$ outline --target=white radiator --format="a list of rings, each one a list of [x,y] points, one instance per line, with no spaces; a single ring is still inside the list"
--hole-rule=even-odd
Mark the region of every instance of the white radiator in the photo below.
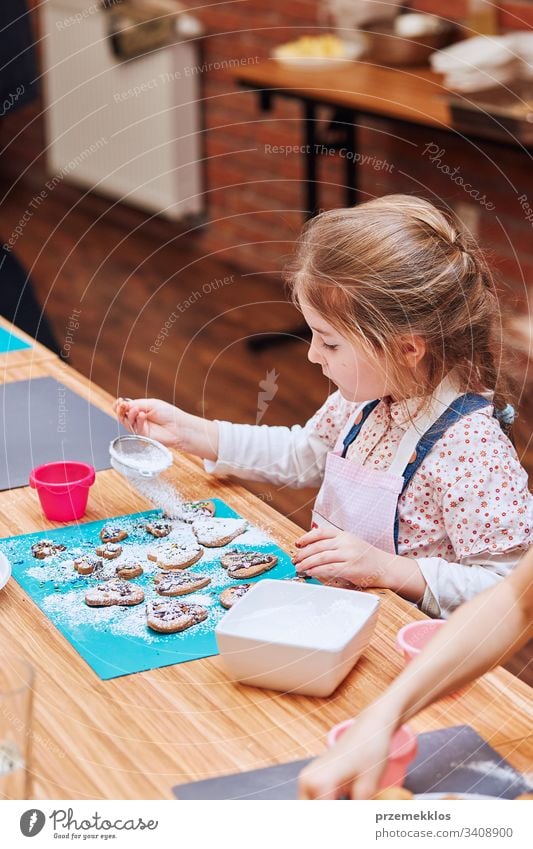
[[[40,6],[42,18],[45,110],[48,167],[52,180],[67,180],[152,212],[174,219],[201,213],[202,205],[199,63],[198,49],[194,42],[177,44],[124,63],[114,57],[107,36],[107,17],[98,0],[48,0]]]

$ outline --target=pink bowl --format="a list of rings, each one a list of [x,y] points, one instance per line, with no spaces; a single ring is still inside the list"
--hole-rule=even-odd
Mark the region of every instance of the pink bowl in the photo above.
[[[394,786],[403,786],[408,765],[415,758],[417,751],[417,737],[408,725],[402,725],[394,735],[391,741],[387,765],[380,781],[379,789]],[[333,727],[327,735],[327,744],[330,749],[348,728],[354,723],[356,719],[350,718]]]
[[[95,469],[90,465],[82,462],[60,461],[42,465],[32,470],[29,481],[31,487],[37,489],[38,496],[45,516],[50,520],[66,522],[81,518],[85,514],[88,498],[89,489],[95,481]]]
[[[446,624],[446,620],[434,619],[435,620],[418,621],[410,623],[402,627],[398,632],[396,638],[396,647],[404,656],[407,663],[421,652],[434,636],[441,627]]]

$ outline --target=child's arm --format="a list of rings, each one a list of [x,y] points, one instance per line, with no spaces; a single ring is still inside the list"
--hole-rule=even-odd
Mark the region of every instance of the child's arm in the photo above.
[[[281,427],[239,424],[223,421],[212,421],[189,414],[165,402],[154,399],[140,399],[133,401],[117,400],[115,407],[119,419],[133,432],[154,438],[167,445],[204,458],[206,471],[217,475],[230,474],[246,479],[296,487],[315,486],[320,484],[328,451],[351,411],[352,405],[340,404],[332,413],[333,399],[340,394],[335,392],[305,426]],[[317,426],[327,407],[329,420],[333,422],[327,437]]]
[[[533,548],[523,559],[515,571],[499,585],[490,589],[456,611],[445,628],[438,632],[424,651],[409,664],[383,695],[361,713],[353,727],[344,734],[338,744],[304,770],[300,778],[300,798],[336,798],[345,795],[355,798],[369,798],[376,792],[385,764],[392,736],[402,723],[436,700],[458,689],[507,659],[533,637]]]
[[[286,485],[297,488],[308,486],[318,486],[322,480],[328,447],[309,424],[304,427],[296,424],[292,427],[238,424],[217,420],[218,434],[218,455],[216,461],[212,462],[207,458],[204,464],[206,471],[216,475],[232,474],[242,479],[271,483],[280,486]]]

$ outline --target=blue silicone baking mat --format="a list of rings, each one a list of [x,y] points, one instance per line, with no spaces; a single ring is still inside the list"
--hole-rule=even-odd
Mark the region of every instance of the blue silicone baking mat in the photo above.
[[[226,546],[218,548],[205,548],[201,559],[187,570],[187,574],[208,573],[212,582],[201,591],[177,598],[185,603],[200,604],[208,608],[209,614],[205,621],[182,633],[158,634],[146,626],[145,603],[132,607],[91,608],[84,603],[86,589],[101,582],[101,578],[79,576],[73,567],[72,558],[91,551],[100,543],[99,532],[105,524],[118,525],[128,532],[120,558],[105,562],[111,574],[122,560],[141,559],[145,573],[133,582],[144,588],[145,602],[154,599],[162,600],[153,589],[153,578],[161,570],[146,558],[147,549],[172,538],[156,540],[144,529],[149,517],[161,516],[160,510],[146,512],[14,537],[0,539],[0,549],[10,561],[14,578],[102,680],[218,654],[214,630],[225,611],[218,601],[222,589],[240,582],[228,578],[226,570],[219,564],[220,557],[229,549],[268,551],[276,554],[279,559],[275,568],[265,573],[264,577],[282,579],[296,574],[290,557],[278,547],[265,531],[250,525],[246,531]],[[41,560],[34,558],[31,551],[32,544],[45,538],[66,545],[66,550],[55,556]],[[217,518],[239,518],[237,514],[221,500],[214,499]]]
[[[28,349],[32,347],[29,343],[2,327],[0,327],[0,354],[19,350]]]

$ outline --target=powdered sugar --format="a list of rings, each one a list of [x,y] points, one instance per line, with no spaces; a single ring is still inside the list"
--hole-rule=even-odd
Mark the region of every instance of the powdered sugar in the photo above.
[[[185,505],[185,501],[176,489],[167,481],[161,478],[153,479],[138,477],[128,479],[136,490],[156,507],[163,510],[166,515],[172,519],[179,519]]]

